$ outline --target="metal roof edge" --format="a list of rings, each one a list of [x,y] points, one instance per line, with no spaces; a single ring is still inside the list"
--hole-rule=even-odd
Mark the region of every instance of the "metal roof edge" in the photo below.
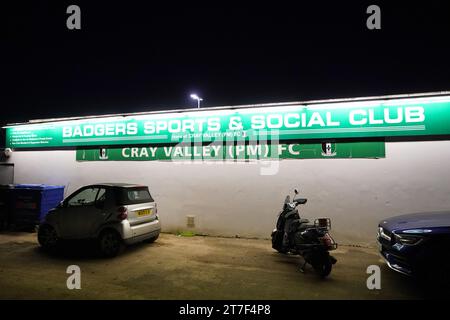
[[[387,100],[392,99],[432,97],[450,95],[450,91],[439,91],[435,92],[416,93],[408,94],[402,94],[348,98],[326,99],[286,102],[253,104],[224,106],[219,106],[203,108],[189,108],[165,110],[127,113],[109,114],[86,116],[79,116],[58,118],[36,119],[29,120],[28,122],[14,123],[9,123],[2,128],[13,126],[25,125],[65,121],[69,121],[113,117],[117,117],[138,116],[152,114],[177,113],[181,113],[197,111],[197,112],[232,109],[254,108],[269,107],[278,107],[296,105],[313,105],[331,103],[336,103],[360,101]]]

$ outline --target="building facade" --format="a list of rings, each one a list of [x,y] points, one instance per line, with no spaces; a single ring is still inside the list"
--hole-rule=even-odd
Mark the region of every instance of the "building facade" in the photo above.
[[[102,182],[128,182],[148,185],[157,203],[164,231],[173,232],[191,230],[200,234],[269,238],[286,195],[293,195],[293,189],[298,188],[302,196],[308,198],[307,204],[299,208],[303,218],[331,217],[333,233],[339,243],[369,245],[374,244],[378,222],[384,218],[405,213],[448,210],[450,206],[450,93],[435,93],[403,96],[393,96],[356,99],[210,108],[199,110],[184,110],[63,119],[38,120],[6,126],[6,147],[12,150],[3,162],[14,165],[14,183],[36,183],[65,185],[67,195],[83,185]]]

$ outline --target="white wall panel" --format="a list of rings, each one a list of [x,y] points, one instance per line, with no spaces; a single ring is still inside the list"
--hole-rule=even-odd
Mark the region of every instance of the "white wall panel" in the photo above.
[[[284,160],[278,163],[273,162],[239,163],[196,162],[182,163],[156,161],[114,162],[75,162],[75,151],[15,151],[9,160],[15,164],[15,183],[28,183],[62,184],[68,186],[68,193],[85,184],[104,182],[124,182],[148,184],[157,203],[165,231],[186,230],[186,215],[196,215],[196,231],[214,235],[260,237],[269,237],[285,196],[297,185],[309,202],[302,208],[302,216],[308,218],[327,216],[332,219],[333,232],[340,243],[374,244],[377,222],[385,217],[410,212],[444,210],[450,210],[450,141],[428,141],[424,142],[386,142],[386,159],[338,159]],[[279,172],[275,175],[261,175],[261,166],[279,165]]]

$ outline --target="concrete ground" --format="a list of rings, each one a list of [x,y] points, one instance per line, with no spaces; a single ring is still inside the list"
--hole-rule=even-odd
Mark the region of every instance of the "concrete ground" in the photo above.
[[[422,298],[422,294],[411,280],[388,269],[374,249],[350,247],[341,247],[333,253],[338,260],[329,278],[321,281],[310,267],[305,274],[299,272],[300,257],[282,255],[275,252],[268,240],[204,237],[182,237],[163,233],[154,244],[140,244],[126,248],[121,255],[113,259],[103,259],[70,246],[61,254],[51,255],[44,253],[38,246],[35,233],[0,233],[0,299],[256,299],[413,299]],[[370,265],[380,265],[382,290],[368,290],[366,286],[366,268]],[[66,286],[66,268],[70,265],[78,265],[81,269],[81,290],[68,290]]]

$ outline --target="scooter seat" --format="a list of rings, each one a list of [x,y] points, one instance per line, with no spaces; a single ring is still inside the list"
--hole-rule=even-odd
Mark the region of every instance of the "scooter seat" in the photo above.
[[[306,230],[308,228],[312,226],[308,224],[309,222],[309,220],[307,219],[299,219],[299,224],[297,230],[302,231]]]

